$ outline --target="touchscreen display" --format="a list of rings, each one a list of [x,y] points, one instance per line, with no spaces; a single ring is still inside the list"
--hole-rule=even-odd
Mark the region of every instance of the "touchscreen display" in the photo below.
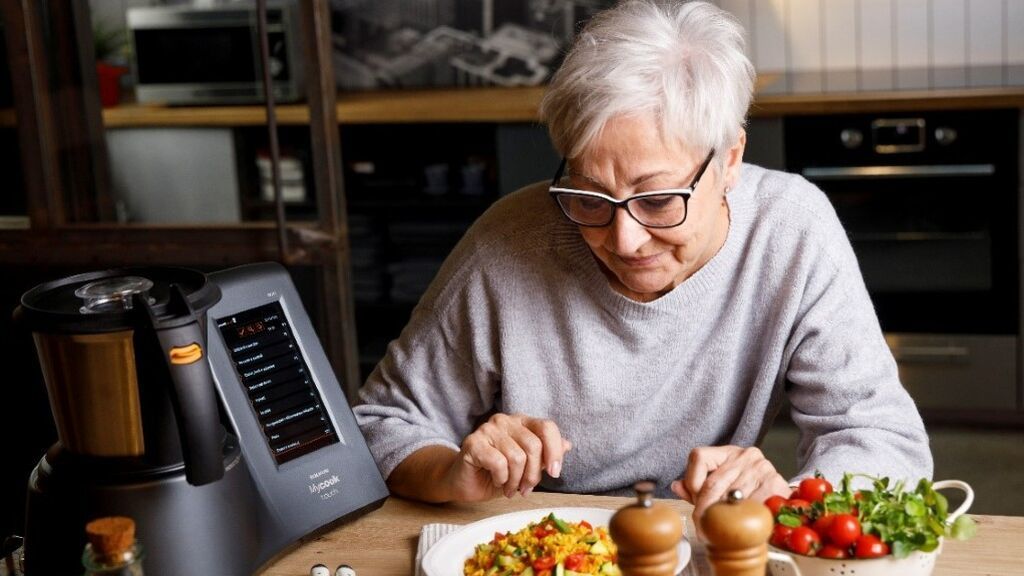
[[[281,464],[325,445],[338,442],[337,435],[323,407],[322,402],[280,303],[274,302],[217,320],[217,326],[223,337],[235,368],[276,462]]]

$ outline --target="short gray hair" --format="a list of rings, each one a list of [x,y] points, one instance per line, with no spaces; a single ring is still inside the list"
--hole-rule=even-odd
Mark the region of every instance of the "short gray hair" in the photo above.
[[[595,16],[580,32],[559,70],[555,73],[540,106],[540,120],[547,124],[554,147],[564,156],[574,158],[582,154],[612,117],[650,114],[660,127],[663,140],[676,139],[688,149],[700,152],[729,149],[736,142],[752,98],[755,74],[754,68],[744,51],[745,44],[743,28],[728,12],[705,2],[646,0],[627,0]]]

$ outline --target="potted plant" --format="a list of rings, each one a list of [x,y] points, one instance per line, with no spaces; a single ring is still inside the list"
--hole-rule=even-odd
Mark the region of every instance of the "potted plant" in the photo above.
[[[101,103],[103,107],[109,107],[116,106],[120,101],[120,89],[121,77],[128,72],[128,67],[115,63],[123,60],[123,52],[127,45],[127,40],[125,30],[120,28],[110,28],[98,22],[94,27],[93,32],[97,74]]]

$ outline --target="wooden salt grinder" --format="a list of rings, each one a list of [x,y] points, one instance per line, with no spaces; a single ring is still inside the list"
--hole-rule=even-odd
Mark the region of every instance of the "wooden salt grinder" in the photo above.
[[[703,533],[708,543],[708,559],[716,576],[764,576],[766,572],[767,558],[767,543],[773,527],[773,519],[769,510],[762,503],[744,499],[740,490],[732,490],[724,501],[713,504],[706,511],[700,521]]]
[[[609,522],[609,532],[618,549],[618,564],[624,576],[674,576],[678,561],[678,547],[683,533],[682,520],[678,512],[668,506],[654,503],[652,496],[656,485],[652,482],[640,482],[635,485],[637,501],[618,510]]]

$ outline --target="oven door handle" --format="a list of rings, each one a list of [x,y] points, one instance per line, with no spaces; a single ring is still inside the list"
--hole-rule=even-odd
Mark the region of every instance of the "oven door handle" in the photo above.
[[[992,176],[995,172],[995,164],[953,164],[931,165],[908,165],[888,166],[884,165],[870,166],[838,167],[810,167],[802,169],[802,174],[805,178],[813,180],[835,180],[839,179],[856,180],[891,178],[967,177]]]
[[[892,354],[897,362],[942,363],[962,363],[969,358],[970,352],[966,346],[900,346],[892,348]]]

